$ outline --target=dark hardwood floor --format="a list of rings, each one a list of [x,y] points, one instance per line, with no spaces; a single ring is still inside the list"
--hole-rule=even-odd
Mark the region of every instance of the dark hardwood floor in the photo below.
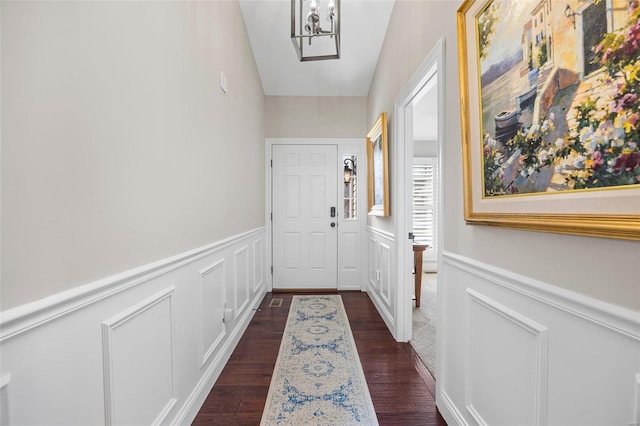
[[[423,426],[447,425],[435,406],[435,382],[414,351],[410,344],[395,341],[366,293],[356,292],[341,292],[369,389],[380,425],[419,425]],[[290,293],[269,293],[265,298],[194,421],[193,425],[259,425],[285,325],[292,297]],[[282,306],[277,308],[268,307],[273,298],[283,299]]]

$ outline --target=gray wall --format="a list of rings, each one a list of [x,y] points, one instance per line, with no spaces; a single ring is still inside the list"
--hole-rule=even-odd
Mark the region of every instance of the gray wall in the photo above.
[[[1,309],[10,308],[192,249],[264,225],[264,96],[240,10],[236,1],[212,2],[2,2],[2,45],[2,161],[1,165],[2,261]],[[227,74],[229,90],[225,96],[218,86],[219,71]]]
[[[636,242],[501,229],[490,227],[465,225],[463,217],[463,192],[457,47],[456,12],[462,2],[457,0],[446,1],[426,0],[422,1],[396,1],[369,95],[367,111],[368,126],[372,125],[382,110],[388,112],[390,144],[390,164],[394,161],[395,148],[393,114],[394,100],[441,36],[445,38],[446,74],[446,146],[444,176],[445,234],[440,238],[444,250],[464,256],[608,302],[634,309],[640,309],[640,287],[638,283],[640,268],[640,244]],[[394,206],[391,205],[392,218],[370,218],[370,224],[393,233]]]
[[[367,97],[303,97],[281,96],[265,96],[265,136],[271,138],[364,138],[367,132],[366,123]]]
[[[447,77],[445,197],[446,223],[444,249],[622,306],[640,309],[640,290],[637,284],[639,244],[632,242],[468,226],[463,223],[460,124],[455,13],[461,1],[397,1],[368,98],[264,98],[237,2],[126,2],[2,2],[1,9],[2,92],[1,225],[1,309],[7,309],[263,225],[264,198],[263,137],[362,137],[383,110],[389,114],[390,155],[393,162],[393,101],[440,36],[445,36]],[[370,218],[370,223],[380,229],[394,231],[392,218]],[[218,72],[223,69],[229,78],[229,93],[225,96],[218,87]],[[244,189],[237,191],[235,181]]]
[[[414,154],[413,156],[418,158],[423,157],[437,157],[438,153],[438,141],[432,141],[414,140]]]

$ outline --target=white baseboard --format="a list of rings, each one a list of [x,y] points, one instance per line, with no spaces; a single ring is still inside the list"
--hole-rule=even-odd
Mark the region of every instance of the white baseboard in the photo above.
[[[2,354],[0,377],[8,379],[2,386],[2,424],[142,424],[163,423],[186,424],[192,421],[244,332],[266,292],[264,228],[262,227],[65,292],[3,312],[0,318],[0,350]],[[140,394],[146,395],[144,405],[139,400]],[[60,383],[64,383],[64,392],[60,392]]]
[[[388,307],[380,298],[377,292],[371,286],[366,290],[369,296],[381,317],[390,331],[395,330],[396,326],[395,324],[395,320]]]
[[[440,413],[447,423],[449,425],[469,426],[468,424],[462,415],[458,410],[453,402],[446,392],[441,392],[437,401],[437,406]]]

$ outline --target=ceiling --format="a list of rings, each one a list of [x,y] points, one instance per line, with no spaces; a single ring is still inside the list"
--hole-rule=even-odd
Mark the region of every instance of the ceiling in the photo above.
[[[341,58],[337,60],[299,62],[290,38],[290,26],[291,0],[239,0],[243,17],[265,94],[269,96],[367,96],[395,0],[341,0],[342,9],[341,38]],[[437,93],[434,86],[427,89],[425,94],[414,102],[414,140],[437,141]]]
[[[306,62],[299,62],[290,38],[291,14],[291,0],[239,0],[242,13],[262,83],[265,95],[270,96],[367,96],[395,0],[341,0],[341,59],[329,60]]]
[[[414,140],[429,141],[436,141],[438,138],[437,117],[437,88],[434,80],[430,87],[423,89],[426,90],[422,96],[413,106],[413,136]]]

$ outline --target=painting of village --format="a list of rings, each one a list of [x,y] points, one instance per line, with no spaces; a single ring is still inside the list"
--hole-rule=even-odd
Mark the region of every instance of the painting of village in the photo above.
[[[482,128],[484,197],[585,190],[596,188],[630,188],[640,184],[640,0],[490,0],[476,17],[481,121]]]

